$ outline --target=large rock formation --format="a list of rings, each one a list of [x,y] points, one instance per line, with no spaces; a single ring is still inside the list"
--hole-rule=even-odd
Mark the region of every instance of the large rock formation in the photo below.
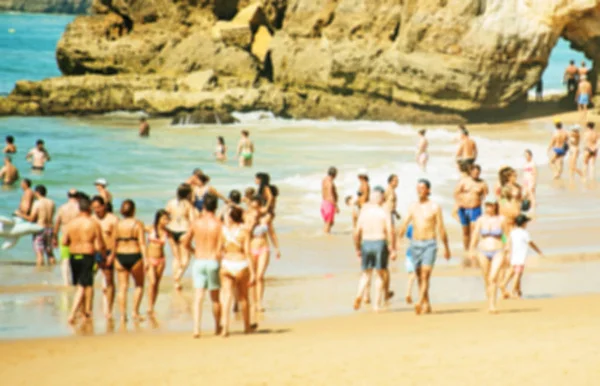
[[[284,116],[319,118],[331,116],[348,119],[391,119],[403,121],[457,121],[476,116],[478,112],[513,108],[522,102],[545,68],[552,49],[561,35],[596,63],[600,55],[600,0],[177,0],[94,0],[93,15],[79,17],[68,27],[57,48],[57,61],[64,74],[106,79],[106,87],[116,87],[117,75],[168,79],[174,85],[188,74],[209,71],[215,76],[209,88],[195,91],[151,86],[135,90],[123,108],[142,108],[156,114],[171,114],[200,109],[268,108]],[[7,101],[0,101],[0,112],[17,112],[17,104],[40,104],[39,113],[59,113],[41,99],[28,100],[17,87]],[[61,87],[61,80],[50,80],[44,88]],[[72,82],[72,87],[88,87],[86,81]],[[108,110],[117,102],[113,100],[101,109]],[[274,98],[262,98],[267,89]]]
[[[89,10],[93,0],[0,0],[0,11],[12,11],[38,13],[55,13],[78,14],[86,14]]]

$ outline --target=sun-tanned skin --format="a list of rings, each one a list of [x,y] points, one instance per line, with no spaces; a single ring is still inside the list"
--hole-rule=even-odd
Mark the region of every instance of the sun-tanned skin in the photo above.
[[[4,160],[4,166],[0,170],[0,180],[6,185],[11,185],[15,183],[19,178],[19,172],[12,162],[11,158],[7,156]]]
[[[583,165],[583,176],[585,180],[591,181],[595,181],[595,167],[596,161],[598,154],[598,146],[599,136],[595,129],[595,125],[593,122],[589,122],[586,126],[586,129],[584,134]]]
[[[334,181],[337,175],[337,170],[334,168],[330,168],[327,176],[323,179],[322,184],[322,198],[323,202],[322,207],[322,211],[324,210],[324,206],[331,206],[335,213],[339,213],[338,200],[338,196],[336,186]],[[324,229],[324,233],[329,234],[333,225],[334,225],[333,213],[331,213],[331,221],[328,219],[325,220]]]
[[[54,238],[53,243],[53,247],[56,248],[59,246],[59,235],[64,235],[65,228],[70,222],[78,216],[79,212],[79,204],[77,198],[77,192],[72,189],[68,193],[68,201],[58,208],[53,230],[53,234]],[[61,257],[61,271],[64,285],[69,286],[69,259]]]
[[[106,207],[106,202],[95,197],[92,203],[92,209],[94,213],[94,218],[98,223],[102,231],[103,240],[107,246],[114,245],[116,236],[116,227],[119,220],[114,214],[107,212]],[[103,303],[105,316],[107,319],[111,319],[115,295],[114,268],[114,254],[110,253],[112,251],[107,251],[105,258],[105,262],[99,267],[101,269],[105,279],[103,291],[104,295],[104,299]]]
[[[46,230],[51,230],[53,226],[53,220],[55,212],[55,205],[53,201],[45,196],[45,188],[43,188],[43,195],[39,189],[41,187],[36,185],[35,198],[36,199],[31,208],[31,214],[22,213],[19,209],[15,214],[27,221],[34,222],[41,226]],[[45,244],[42,250],[35,248],[36,260],[37,266],[42,266],[44,261],[44,253],[47,255],[48,263],[52,265],[55,264],[55,260],[51,246],[51,240],[45,240]]]
[[[568,139],[568,135],[566,131],[562,128],[562,123],[558,122],[556,124],[556,129],[551,139],[548,149],[548,151],[552,151],[550,162],[554,173],[554,179],[558,179],[561,177],[563,169],[564,154],[561,154],[560,149],[564,149],[567,143]]]

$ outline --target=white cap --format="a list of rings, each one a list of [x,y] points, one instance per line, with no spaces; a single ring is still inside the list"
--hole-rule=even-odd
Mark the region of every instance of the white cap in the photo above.
[[[362,168],[358,169],[357,175],[360,176],[367,176],[368,178],[368,172],[366,168]]]
[[[578,124],[574,125],[571,128],[572,131],[577,131],[581,129],[581,126]]]
[[[94,185],[100,185],[105,187],[108,186],[108,183],[106,179],[104,178],[99,178],[95,181]]]

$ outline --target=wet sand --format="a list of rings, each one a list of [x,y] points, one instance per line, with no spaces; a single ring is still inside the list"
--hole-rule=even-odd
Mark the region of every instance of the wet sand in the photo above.
[[[600,378],[600,335],[597,330],[600,313],[600,295],[567,298],[503,302],[498,315],[488,315],[479,304],[462,304],[436,307],[433,315],[416,316],[411,312],[367,313],[288,324],[270,324],[262,326],[259,333],[251,336],[234,335],[226,340],[207,334],[197,341],[188,334],[120,334],[104,337],[67,338],[4,342],[0,347],[2,383],[13,385],[29,384],[48,385],[82,383],[89,385],[137,384],[296,385],[366,384],[389,385],[405,384],[476,385],[505,385],[520,382],[530,385],[594,385]]]

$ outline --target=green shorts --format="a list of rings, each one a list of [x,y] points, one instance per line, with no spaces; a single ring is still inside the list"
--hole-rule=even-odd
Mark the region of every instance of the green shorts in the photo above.
[[[219,271],[220,267],[218,261],[214,260],[195,259],[191,265],[191,274],[195,288],[197,289],[218,290],[220,287]]]
[[[66,260],[70,258],[70,253],[69,246],[65,246],[61,244],[59,244],[59,247],[60,257],[62,260]]]

